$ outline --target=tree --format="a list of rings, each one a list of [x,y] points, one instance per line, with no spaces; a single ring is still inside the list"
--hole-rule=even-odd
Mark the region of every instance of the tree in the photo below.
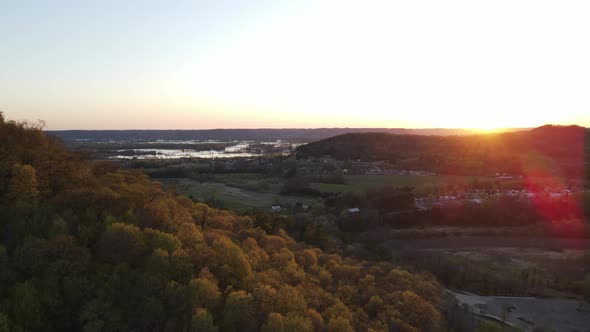
[[[220,301],[221,297],[221,293],[218,288],[216,284],[209,280],[204,278],[197,278],[191,280],[188,286],[188,288],[190,295],[190,300],[193,307],[202,307],[209,310],[210,312],[214,311],[217,307]]]
[[[216,332],[220,329],[214,324],[213,318],[211,314],[207,309],[203,308],[198,308],[193,315],[191,320],[191,324],[190,331],[193,332]]]
[[[311,321],[315,331],[323,331],[324,329],[324,321],[320,313],[314,309],[309,309],[308,308],[307,313]]]
[[[327,327],[328,332],[354,332],[354,330],[350,324],[349,320],[341,317],[337,317],[330,319],[330,320]]]
[[[193,211],[193,217],[194,221],[198,223],[201,227],[203,229],[205,228],[207,220],[209,216],[210,212],[209,206],[205,204],[200,203],[196,203],[194,206]]]
[[[137,226],[120,223],[114,223],[103,233],[99,242],[99,248],[98,250],[99,256],[111,263],[132,262],[145,252],[146,247],[143,238],[142,232]]]
[[[280,313],[285,314],[292,312],[302,312],[306,309],[307,305],[305,299],[301,294],[298,289],[289,285],[285,285],[279,289],[276,299],[275,306],[275,310]]]
[[[2,312],[0,312],[0,332],[9,332],[11,331],[10,326],[10,322],[8,317],[9,316]],[[0,117],[1,117],[1,113],[0,112]]]
[[[428,302],[418,295],[411,291],[405,291],[401,293],[400,312],[404,320],[423,331],[436,331],[439,327],[442,319],[440,314],[432,304]]]
[[[324,226],[335,230],[333,217],[288,219],[277,215],[262,219],[258,228],[254,216],[242,216],[196,204],[180,195],[168,193],[138,170],[120,169],[114,164],[89,162],[85,156],[67,151],[58,139],[47,139],[37,127],[0,120],[0,299],[0,331],[186,331],[253,331],[257,329],[283,331],[340,331],[397,328],[408,331],[433,329],[427,321],[439,319],[436,281],[400,270],[387,277],[394,265],[385,262],[375,263],[309,248],[311,243],[336,249]],[[340,209],[337,196],[325,197],[326,209],[333,211]],[[274,235],[270,235],[259,227],[267,227]],[[308,243],[297,242],[293,238],[304,238]],[[416,294],[403,295],[405,289]]]
[[[7,196],[10,201],[17,201],[32,202],[39,194],[37,183],[37,177],[35,168],[33,166],[29,165],[14,164],[12,168],[12,173],[9,184],[8,194]]]
[[[149,228],[145,228],[143,231],[144,240],[146,244],[146,246],[152,249],[160,248],[165,250],[171,254],[177,249],[181,247],[181,243],[179,239],[173,235],[168,233],[156,230]]]
[[[350,310],[342,301],[336,299],[336,303],[324,311],[324,317],[325,317],[330,320],[334,318],[344,318],[348,320],[352,319],[352,314]]]
[[[12,315],[15,325],[22,327],[25,330],[38,330],[45,326],[44,312],[36,289],[32,286],[30,282],[26,282],[22,283],[19,283],[14,286],[11,291],[10,302],[12,309]]]
[[[370,317],[375,317],[383,308],[383,304],[384,306],[383,300],[377,295],[375,295],[370,298],[369,302],[365,305],[365,310]]]
[[[255,309],[255,304],[254,299],[251,295],[244,291],[236,291],[229,294],[226,300],[224,311],[224,322],[223,327],[225,331],[233,332],[234,331],[254,331],[256,327]]]
[[[249,276],[253,273],[249,260],[240,247],[238,246],[225,236],[213,242],[212,248],[215,254],[214,260],[211,267],[216,275],[220,277],[220,281],[226,285],[239,285],[243,279]]]
[[[309,268],[313,266],[317,265],[317,257],[314,251],[310,249],[305,249],[301,255],[300,262],[300,264],[306,268]]]
[[[286,315],[284,322],[285,332],[314,332],[314,327],[310,318],[296,312],[291,312]]]
[[[261,332],[284,332],[285,330],[285,326],[284,317],[279,313],[272,312],[274,313],[270,313],[266,321],[261,328]]]
[[[194,224],[186,223],[180,225],[178,231],[176,232],[176,236],[185,246],[190,247],[196,247],[204,242],[203,235],[197,228]]]

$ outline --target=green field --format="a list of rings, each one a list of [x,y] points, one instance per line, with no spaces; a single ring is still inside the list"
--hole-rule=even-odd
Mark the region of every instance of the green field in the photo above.
[[[244,211],[252,208],[265,209],[269,209],[274,204],[278,204],[285,208],[293,207],[298,202],[307,205],[311,205],[314,200],[309,198],[292,196],[283,196],[276,193],[261,193],[216,182],[199,182],[195,180],[187,179],[154,179],[164,184],[167,187],[187,196],[192,196],[202,201],[208,201],[213,199],[219,203],[220,207],[237,211]]]
[[[312,187],[323,192],[356,192],[365,191],[369,189],[378,188],[386,186],[403,187],[407,186],[417,188],[425,186],[434,186],[460,184],[463,185],[470,184],[476,179],[480,181],[486,181],[495,180],[495,177],[459,176],[445,175],[429,176],[407,175],[346,175],[344,184],[313,183]]]
[[[279,192],[283,182],[282,178],[270,176],[262,173],[230,173],[226,174],[216,174],[212,175],[211,181],[221,183],[231,187],[241,188],[249,191],[253,191],[261,193],[277,193]]]

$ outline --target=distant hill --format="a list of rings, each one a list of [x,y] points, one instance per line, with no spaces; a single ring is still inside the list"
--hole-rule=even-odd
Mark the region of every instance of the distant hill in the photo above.
[[[396,163],[402,168],[428,170],[448,174],[493,174],[500,172],[520,174],[533,172],[580,176],[587,172],[590,154],[590,129],[577,126],[558,126],[549,125],[524,131],[493,134],[480,134],[457,136],[436,136],[402,135],[387,133],[349,133],[307,144],[298,148],[297,152],[298,158],[330,156],[336,159],[369,161],[384,160]]]
[[[318,128],[314,129],[222,129],[200,130],[81,130],[47,131],[47,133],[61,138],[66,141],[140,141],[171,140],[217,140],[221,141],[240,140],[251,140],[260,141],[280,139],[290,141],[310,142],[348,133],[358,133],[373,132],[410,135],[465,135],[474,134],[473,130],[457,129],[414,129],[392,128]]]

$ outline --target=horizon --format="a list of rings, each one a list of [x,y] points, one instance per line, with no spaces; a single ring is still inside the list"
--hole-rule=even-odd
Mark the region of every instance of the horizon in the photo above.
[[[414,128],[406,127],[248,127],[217,127],[215,128],[188,128],[184,129],[178,128],[167,128],[157,129],[153,128],[119,129],[43,129],[43,131],[196,131],[219,130],[297,130],[348,129],[364,129],[377,130],[381,129],[388,130],[447,130],[472,131],[476,132],[479,131],[484,132],[489,130],[484,129],[462,128],[427,127],[418,127]],[[535,127],[511,128],[497,128],[488,131],[493,132],[498,132],[514,130],[526,130],[546,126],[562,126],[566,127],[571,126],[577,126],[585,128],[589,128],[573,124],[556,125],[550,124],[546,124],[541,126]]]
[[[49,132],[54,131],[203,131],[226,130],[344,130],[349,129],[360,130],[364,129],[373,130],[377,130],[381,129],[386,130],[391,130],[426,131],[430,130],[451,131],[463,131],[477,133],[495,133],[519,131],[525,131],[548,126],[567,127],[575,126],[590,129],[590,127],[576,124],[554,124],[549,123],[538,126],[532,127],[515,127],[484,129],[464,128],[426,127],[418,127],[414,128],[406,127],[258,127],[246,128],[242,127],[208,128],[188,128],[184,129],[178,128],[164,128],[160,129],[148,128],[124,129],[42,129]]]
[[[536,1],[477,3],[467,1],[394,3],[377,1],[362,5],[350,2],[321,1],[271,2],[262,0],[246,3],[236,1],[163,3],[75,2],[66,0],[48,3],[38,2],[33,5],[3,4],[0,13],[0,36],[4,41],[0,55],[0,109],[16,120],[43,119],[50,130],[109,130],[249,128],[320,128],[333,127],[378,128],[461,128],[488,131],[504,128],[533,128],[548,123],[590,126],[590,101],[586,96],[590,88],[590,44],[581,42],[590,28],[590,4],[583,2]]]

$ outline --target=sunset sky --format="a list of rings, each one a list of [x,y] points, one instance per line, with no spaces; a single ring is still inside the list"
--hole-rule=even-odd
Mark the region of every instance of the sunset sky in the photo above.
[[[590,125],[590,1],[472,1],[86,1],[0,1],[0,109],[11,119],[46,120],[48,129],[167,129],[296,127],[440,127],[488,129],[507,127],[530,127],[548,123]]]

